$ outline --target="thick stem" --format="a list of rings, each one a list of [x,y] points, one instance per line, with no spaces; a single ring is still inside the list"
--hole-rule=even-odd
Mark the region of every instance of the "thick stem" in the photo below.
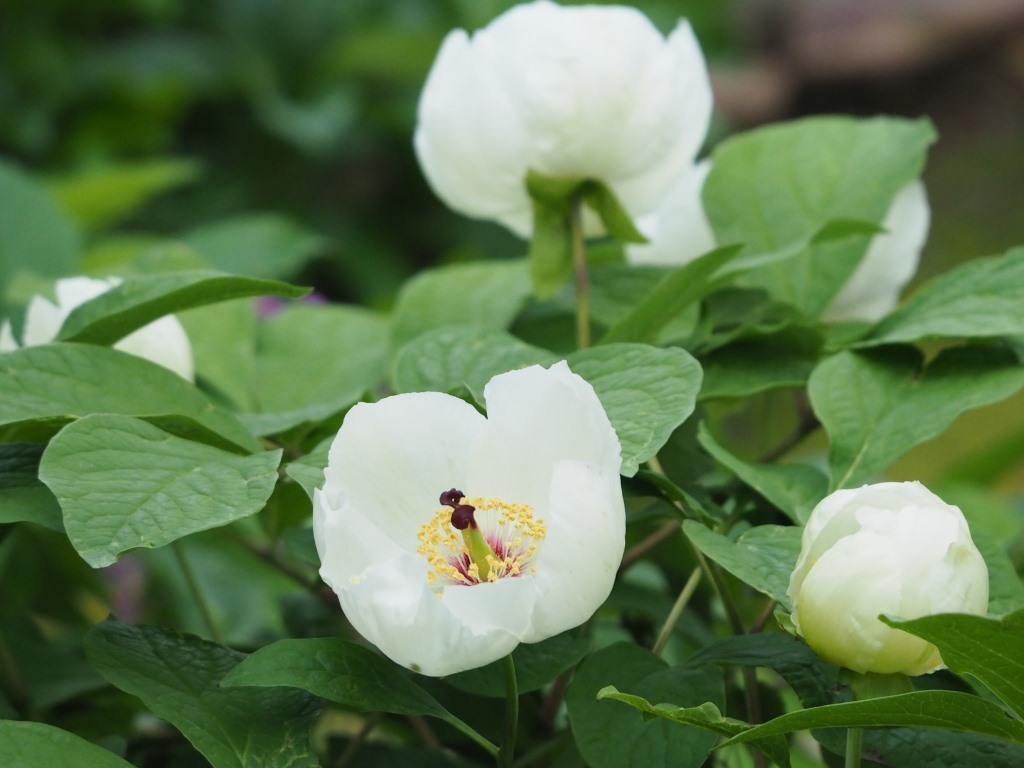
[[[676,600],[652,648],[653,654],[660,655],[694,592],[700,581],[702,570],[699,566],[692,572]]]
[[[512,764],[518,728],[519,698],[517,681],[514,663],[512,658],[510,654],[503,659],[506,688],[506,717],[501,748],[497,756],[497,763],[500,768],[509,768]]]
[[[585,242],[583,233],[582,216],[582,199],[577,195],[572,198],[570,206],[570,222],[572,254],[573,258],[577,299],[576,323],[577,337],[577,346],[580,350],[590,347],[589,281],[586,260]]]
[[[210,606],[203,593],[193,570],[187,558],[180,541],[174,541],[171,545],[172,550],[184,577],[190,593],[198,608],[212,640],[220,644],[224,643],[221,634],[214,619]]]
[[[847,728],[847,735],[844,768],[861,768],[861,763],[862,738],[863,734],[862,728]]]

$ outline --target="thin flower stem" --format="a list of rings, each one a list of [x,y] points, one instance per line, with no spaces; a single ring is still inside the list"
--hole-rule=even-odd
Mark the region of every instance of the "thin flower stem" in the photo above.
[[[844,768],[861,768],[861,763],[862,739],[863,733],[862,728],[847,728],[847,735]]]
[[[499,747],[491,742],[469,725],[457,717],[449,714],[449,716],[444,718],[447,723],[468,737],[484,749],[490,754],[500,760],[500,752]]]
[[[577,348],[582,349],[588,348],[591,344],[589,301],[589,281],[586,260],[586,253],[582,222],[582,201],[577,194],[572,200],[570,206],[570,218],[571,244],[574,267],[577,298],[576,325],[577,335]]]
[[[623,556],[618,571],[623,572],[663,541],[667,540],[681,529],[678,521],[668,521],[652,533],[628,549]]]
[[[499,768],[509,768],[512,764],[518,728],[519,700],[518,688],[515,668],[512,656],[508,655],[502,661],[505,676],[506,690],[506,718],[501,749],[496,757]]]
[[[681,616],[698,585],[702,574],[702,570],[699,565],[692,572],[676,600],[652,648],[652,652],[657,655],[661,654]]]
[[[352,762],[362,746],[370,732],[377,726],[383,717],[383,713],[374,713],[365,720],[360,728],[353,736],[346,748],[334,763],[334,768],[347,768]]]
[[[221,634],[214,619],[210,606],[203,593],[193,570],[187,558],[179,539],[171,544],[172,550],[184,577],[189,591],[199,610],[212,640],[219,644],[223,643]]]

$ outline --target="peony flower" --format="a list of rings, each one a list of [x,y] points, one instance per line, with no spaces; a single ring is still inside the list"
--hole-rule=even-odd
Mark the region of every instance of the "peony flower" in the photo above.
[[[85,277],[59,279],[55,285],[56,304],[41,296],[34,296],[28,306],[22,336],[23,346],[33,346],[47,343],[56,338],[65,320],[77,306],[97,297],[121,283],[119,278],[96,279]],[[169,369],[188,381],[194,381],[194,367],[190,342],[180,322],[174,316],[165,316],[131,333],[112,346],[117,349],[143,358]],[[11,351],[19,346],[13,335],[9,322],[5,321],[0,326],[0,352]]]
[[[429,184],[448,206],[471,217],[497,220],[524,238],[532,231],[532,207],[524,184],[528,170],[549,176],[601,180],[634,219],[656,209],[673,180],[692,162],[704,139],[710,119],[712,98],[705,61],[691,29],[684,19],[666,40],[640,11],[622,6],[562,6],[539,0],[510,9],[470,37],[464,30],[453,30],[446,38],[428,76],[419,104],[414,147]]]
[[[919,180],[906,185],[896,194],[881,225],[887,231],[874,237],[859,265],[822,314],[823,319],[830,322],[858,320],[876,322],[898,305],[900,292],[914,275],[929,230],[930,212],[924,186]],[[658,211],[640,220],[637,225],[649,236],[649,242],[641,245],[626,245],[626,257],[630,263],[666,266],[686,264],[716,246],[714,235],[704,210],[701,195],[703,184],[710,170],[710,161],[706,160],[682,172]]]
[[[787,591],[793,607],[791,618],[798,632],[819,655],[831,662],[858,672],[924,674],[943,666],[938,650],[930,643],[880,622],[879,614],[906,619],[941,613],[985,614],[988,603],[988,574],[985,562],[974,544],[961,509],[944,502],[918,482],[887,482],[849,490],[839,490],[824,499],[812,512],[803,534],[801,551]]]
[[[620,444],[592,387],[562,361],[547,369],[536,366],[495,376],[486,386],[487,418],[462,399],[431,392],[396,395],[371,404],[359,403],[348,413],[331,448],[323,487],[314,493],[314,532],[324,581],[337,593],[343,610],[355,629],[397,663],[427,675],[441,676],[487,664],[510,653],[520,642],[537,642],[585,622],[609,595],[624,547],[624,505],[619,478]]]

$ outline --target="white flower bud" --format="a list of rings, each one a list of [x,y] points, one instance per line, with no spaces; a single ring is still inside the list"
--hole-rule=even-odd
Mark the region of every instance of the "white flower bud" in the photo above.
[[[814,508],[804,531],[800,555],[787,590],[793,607],[792,620],[801,637],[824,659],[857,672],[924,674],[942,667],[942,659],[934,645],[879,621],[879,614],[906,620],[939,613],[966,613],[984,615],[988,604],[988,574],[985,562],[973,542],[961,509],[945,503],[918,482],[889,482],[834,492]]]
[[[514,7],[471,36],[463,30],[452,31],[446,38],[428,76],[419,104],[415,149],[429,184],[448,206],[468,216],[496,220],[523,237],[532,231],[532,210],[524,182],[529,170],[548,176],[595,179],[607,185],[634,219],[656,209],[673,180],[693,161],[705,137],[711,113],[712,97],[705,61],[688,22],[682,20],[666,40],[640,11],[622,6],[560,6],[544,0]]]

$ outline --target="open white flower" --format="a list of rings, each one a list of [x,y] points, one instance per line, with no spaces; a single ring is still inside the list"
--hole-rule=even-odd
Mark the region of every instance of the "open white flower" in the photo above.
[[[396,395],[371,404],[358,404],[348,413],[330,451],[324,487],[314,493],[314,532],[324,580],[337,594],[346,616],[361,634],[397,663],[427,675],[439,676],[477,667],[505,656],[521,642],[536,642],[585,622],[608,596],[623,552],[625,519],[620,480],[620,444],[592,387],[561,362],[547,369],[536,366],[495,376],[486,386],[487,418],[463,400],[439,392]]]
[[[971,538],[968,526],[960,508],[947,504],[918,482],[889,482],[833,492],[813,510],[803,534],[801,551],[787,591],[793,607],[791,618],[798,632],[821,657],[857,672],[923,674],[939,668],[943,663],[935,646],[906,632],[889,627],[877,618],[880,614],[906,619],[941,613],[985,614],[988,603],[988,574],[986,565]]]
[[[923,183],[914,180],[898,191],[881,225],[886,231],[874,237],[858,266],[822,314],[824,320],[831,322],[860,320],[876,322],[897,306],[900,293],[915,273],[929,230],[930,210]],[[649,243],[626,246],[626,257],[630,263],[666,266],[686,264],[716,246],[714,234],[705,212],[701,197],[702,187],[711,167],[710,161],[706,160],[682,172],[658,211],[640,220],[637,225],[648,235]]]
[[[596,179],[607,185],[634,219],[656,209],[673,180],[692,162],[704,140],[711,114],[712,96],[705,61],[688,22],[682,20],[666,40],[640,11],[622,6],[560,6],[544,0],[511,8],[471,37],[463,30],[452,31],[446,38],[428,76],[419,104],[415,149],[429,184],[448,206],[469,216],[497,220],[524,238],[532,231],[532,212],[524,181],[530,170],[549,176]]]
[[[118,278],[96,279],[85,277],[74,277],[58,280],[55,286],[56,304],[37,294],[29,301],[22,336],[23,346],[33,346],[47,343],[56,338],[64,322],[76,307],[106,292],[122,282]],[[165,316],[131,333],[113,345],[117,349],[148,360],[169,369],[188,381],[194,381],[194,367],[191,344],[180,322],[174,316]],[[19,346],[13,335],[9,321],[4,321],[0,327],[0,352],[14,350]]]

